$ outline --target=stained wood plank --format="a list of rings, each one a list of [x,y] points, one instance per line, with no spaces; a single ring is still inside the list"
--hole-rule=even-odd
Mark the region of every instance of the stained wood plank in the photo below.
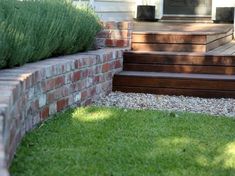
[[[228,48],[228,49],[223,51],[221,54],[226,55],[233,55],[235,52],[235,45],[231,46],[233,47]]]
[[[137,33],[133,32],[132,35],[132,42],[135,43],[185,43],[190,44],[188,43],[197,44],[205,44],[210,43],[219,39],[223,38],[227,36],[231,36],[233,34],[233,30],[230,30],[230,31],[223,33],[215,34],[211,35],[203,34],[199,35],[195,34],[188,35],[190,34],[180,34],[172,32],[171,34],[157,33],[159,32],[153,33],[147,33],[141,34],[143,33]]]
[[[137,51],[160,51],[179,52],[207,52],[232,41],[233,37],[234,36],[230,35],[223,38],[219,39],[207,44],[197,44],[179,43],[138,43],[132,42],[132,50]],[[169,42],[171,42],[170,40]]]
[[[147,64],[131,64],[125,63],[123,69],[125,71],[136,71],[155,72],[162,72],[181,73],[190,73],[209,74],[218,74],[231,75],[235,74],[235,67],[217,66],[206,66],[202,65],[198,66],[186,65],[173,65]]]
[[[206,52],[206,45],[201,45],[183,44],[154,44],[136,43],[132,43],[132,50],[135,51],[161,51],[178,52]]]
[[[173,64],[182,65],[200,65],[211,66],[209,65],[218,66],[235,66],[235,57],[233,56],[214,55],[210,54],[196,53],[173,52],[148,52],[134,51],[130,51],[128,52],[124,52],[124,65],[125,63],[144,64],[164,64],[175,65]]]
[[[227,36],[223,38],[219,39],[207,44],[206,46],[206,50],[207,52],[216,48],[222,45],[224,45],[232,41],[233,39],[233,35],[228,35],[230,36]]]
[[[232,41],[219,47],[207,52],[207,54],[216,55],[221,55],[221,53],[222,53],[226,50],[230,48],[234,45],[235,45],[235,43],[233,39]]]
[[[184,43],[190,44],[188,43],[197,44],[206,44],[207,42],[207,36],[205,35],[186,35],[168,34],[137,34],[133,33],[132,36],[132,42],[135,43],[171,43],[175,44]]]
[[[235,90],[235,76],[216,75],[202,74],[189,74],[171,73],[167,73],[145,72],[126,72],[124,71],[114,76],[113,85],[116,86],[126,86],[137,87],[141,85],[144,85],[144,87],[167,88],[171,88],[192,89],[196,89],[201,90],[205,89],[214,90]]]
[[[233,29],[232,29],[227,32],[221,34],[220,32],[220,34],[208,35],[207,36],[207,43],[213,42],[214,41],[218,39],[220,39],[226,36],[233,35]]]
[[[219,55],[233,55],[233,54],[235,51],[235,42],[234,40],[229,43],[225,45],[219,47],[214,50],[213,50],[209,52],[208,53],[208,54]]]
[[[178,34],[182,34],[186,35],[186,34],[190,35],[194,34],[195,35],[207,34],[208,35],[218,34],[222,34],[227,32],[234,28],[232,24],[215,24],[195,23],[160,23],[152,22],[154,23],[148,22],[135,22],[134,25],[134,33],[143,33],[141,34],[148,33],[155,33],[157,32],[163,34],[173,34],[171,33]]]

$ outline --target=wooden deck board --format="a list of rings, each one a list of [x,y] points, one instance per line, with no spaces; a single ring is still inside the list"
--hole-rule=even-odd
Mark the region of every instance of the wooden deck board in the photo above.
[[[235,40],[232,40],[231,42],[225,45],[219,47],[215,49],[210,51],[211,52],[207,52],[207,54],[214,55],[227,55],[225,56],[234,55],[235,53]]]

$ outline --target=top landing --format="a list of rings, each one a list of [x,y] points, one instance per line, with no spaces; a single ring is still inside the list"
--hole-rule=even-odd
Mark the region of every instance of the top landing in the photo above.
[[[147,22],[135,22],[134,24],[134,28],[133,32],[136,33],[145,33],[164,34],[175,34],[173,33],[188,35],[212,35],[226,33],[234,28],[232,24],[224,24],[204,23],[167,23]]]

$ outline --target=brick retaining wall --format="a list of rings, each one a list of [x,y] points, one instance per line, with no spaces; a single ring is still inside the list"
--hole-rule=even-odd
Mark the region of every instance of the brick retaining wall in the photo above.
[[[112,21],[114,22],[104,22],[102,23],[103,27],[103,31],[99,32],[96,38],[96,48],[113,47],[131,47],[131,34],[133,27],[133,23],[129,21],[120,22],[116,22]]]
[[[13,157],[17,147],[25,133],[33,128],[37,124],[47,119],[53,114],[64,110],[69,107],[87,105],[100,96],[111,92],[112,88],[112,78],[114,74],[122,69],[122,54],[125,48],[115,49],[104,49],[78,54],[54,58],[34,63],[27,64],[21,67],[3,70],[0,71],[0,135],[0,165],[0,176],[7,176],[8,174],[7,168],[8,168]]]

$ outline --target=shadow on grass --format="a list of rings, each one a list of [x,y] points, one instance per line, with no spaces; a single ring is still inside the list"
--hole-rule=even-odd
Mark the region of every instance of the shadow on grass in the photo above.
[[[87,108],[72,109],[58,115],[57,118],[47,121],[37,129],[30,133],[24,138],[11,167],[11,171],[12,175],[41,175],[57,176],[62,175],[99,175],[103,176],[136,175],[197,175],[235,175],[235,120],[224,118],[217,118],[204,115],[181,113],[177,118],[166,112],[151,111],[129,110],[106,108],[89,107]]]

